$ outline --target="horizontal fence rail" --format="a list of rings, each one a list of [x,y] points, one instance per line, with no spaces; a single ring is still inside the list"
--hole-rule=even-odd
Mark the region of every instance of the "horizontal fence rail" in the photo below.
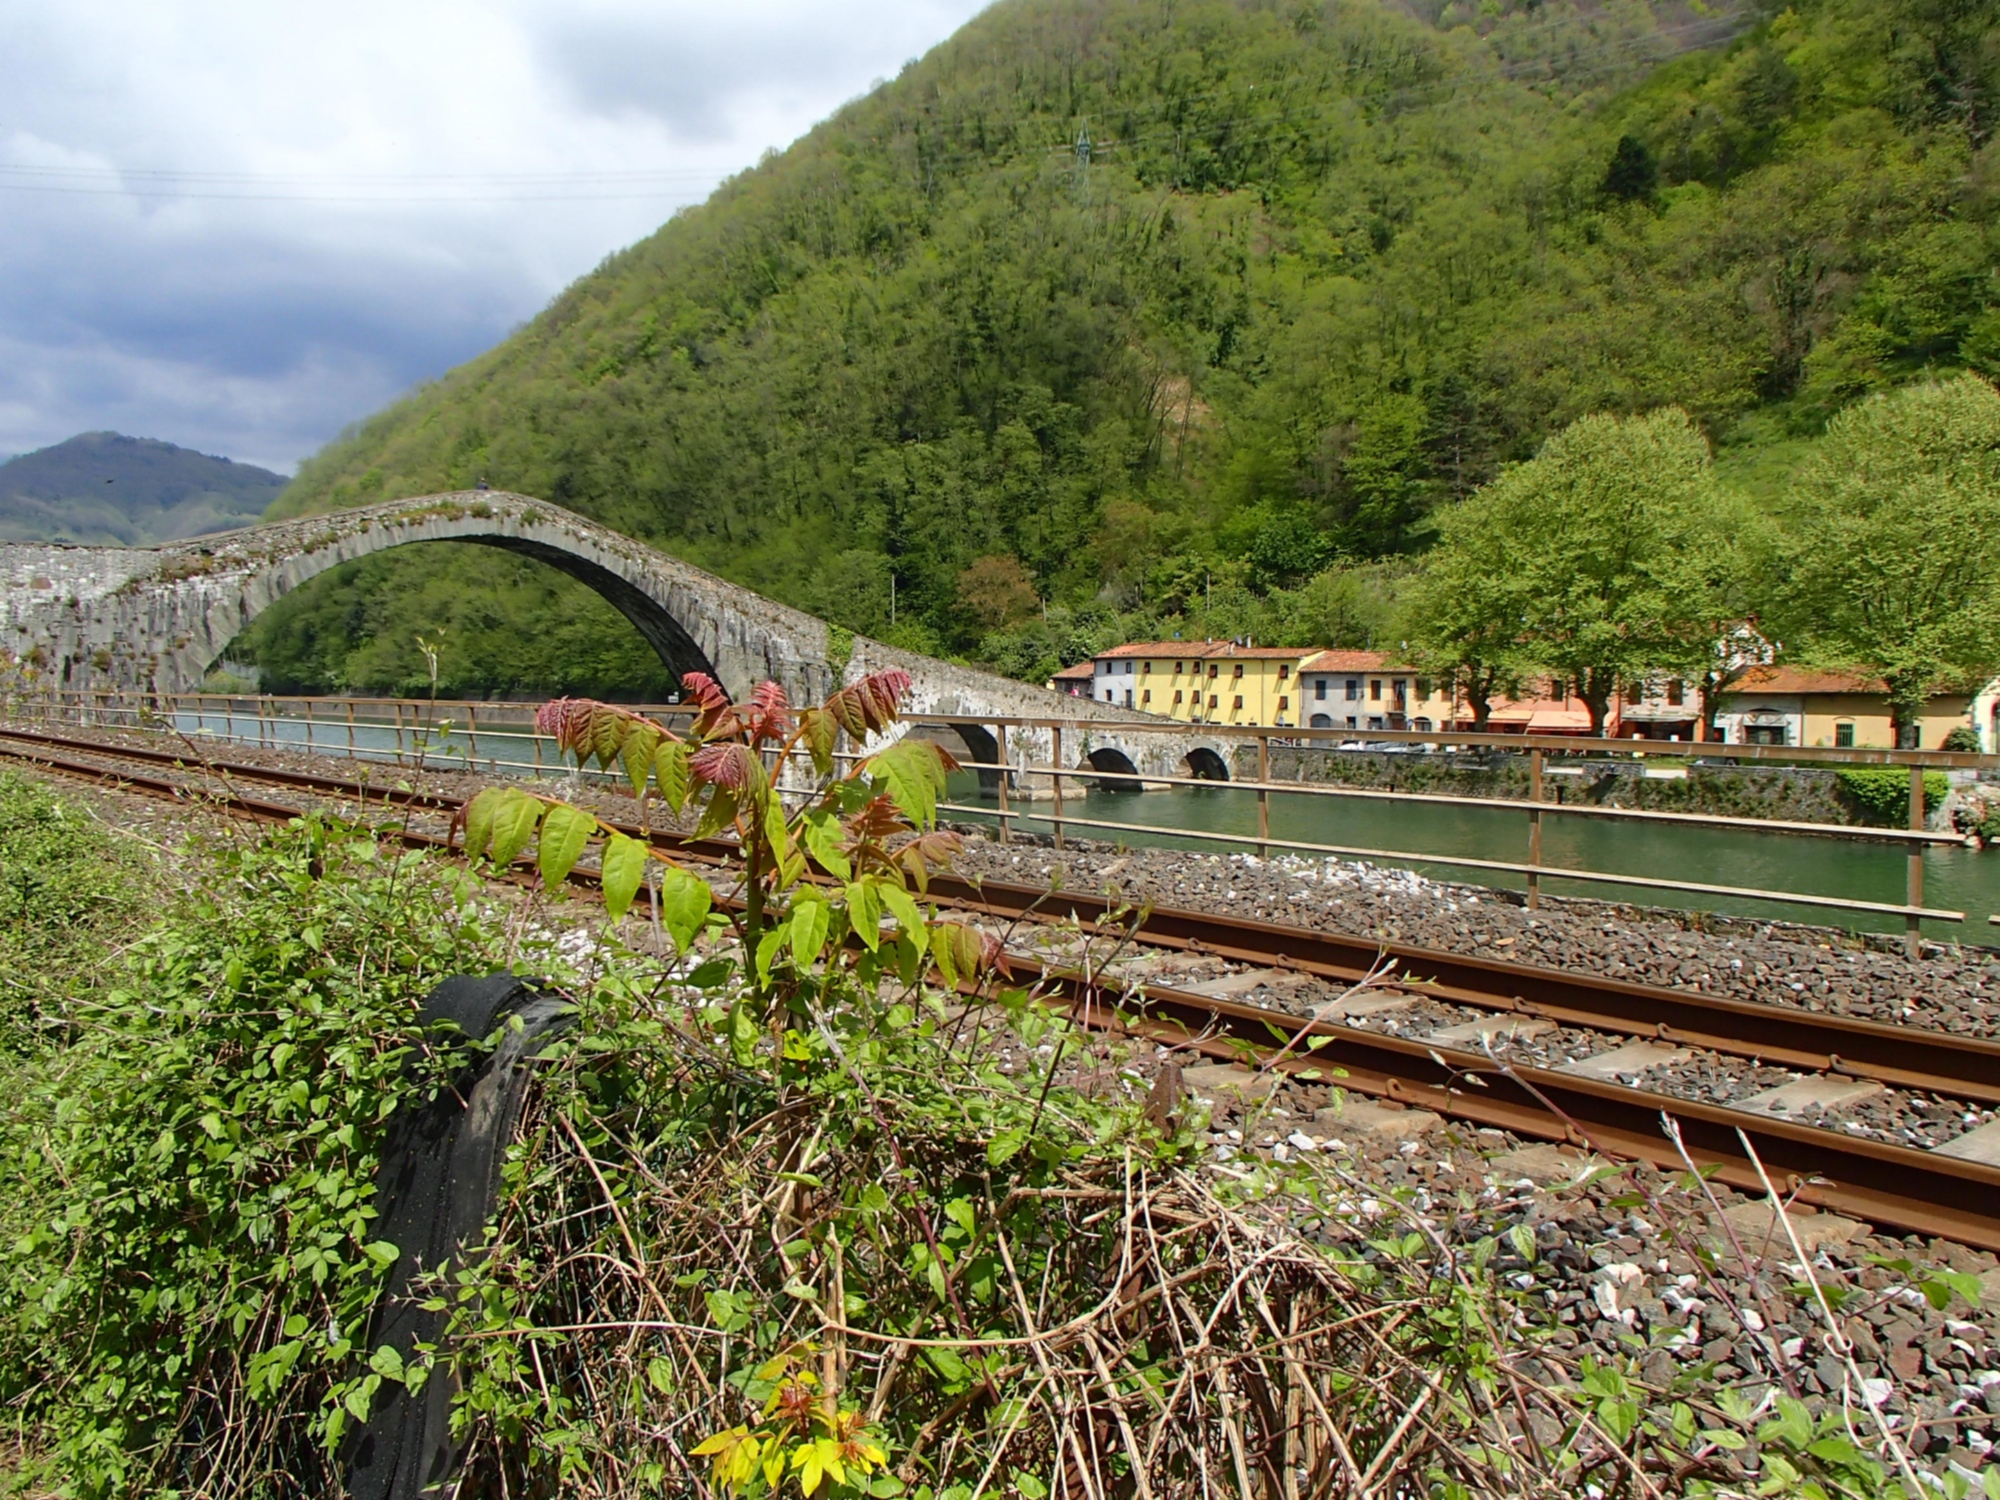
[[[1071,829],[1298,852],[1507,875],[1524,880],[1529,907],[1540,906],[1542,882],[1549,879],[1900,918],[1914,947],[1923,921],[1963,923],[1966,913],[1924,903],[1922,849],[1963,844],[1965,835],[1923,827],[1926,769],[2000,769],[2000,757],[1945,751],[1766,746],[1445,731],[1357,731],[1194,725],[1165,720],[1118,722],[916,713],[904,723],[928,731],[973,729],[992,739],[997,759],[959,757],[961,768],[981,774],[997,794],[994,805],[940,804],[946,812],[992,819],[1004,843],[1024,818],[1046,822],[1058,849]],[[201,739],[441,769],[535,776],[580,774],[534,726],[535,702],[390,698],[43,692],[0,700],[8,711],[84,725],[172,731]],[[1542,858],[1543,820],[1549,816],[1900,844],[1909,851],[1902,903],[1549,865]],[[1619,807],[1546,799],[1550,758],[1627,761],[1650,756],[1741,763],[1907,768],[1911,778],[1909,827],[1900,829]],[[1528,824],[1527,859],[1522,861],[1273,837],[1268,804],[1273,794],[1501,811],[1525,815]],[[1529,797],[1483,797],[1278,780],[1269,775],[1272,748],[1380,749],[1383,745],[1527,754]],[[1101,786],[1229,788],[1255,796],[1258,827],[1254,835],[1078,817],[1066,807],[1065,785],[1080,781]],[[1064,765],[1063,746],[1140,739],[1149,734],[1206,740],[1256,751],[1256,776],[1231,780]],[[631,704],[632,710],[669,722],[693,717],[693,707],[679,704]],[[1024,811],[1011,804],[1031,783],[1048,787],[1045,810]],[[1045,757],[1035,755],[1026,734],[1046,737]],[[616,771],[580,772],[592,780],[618,781]]]

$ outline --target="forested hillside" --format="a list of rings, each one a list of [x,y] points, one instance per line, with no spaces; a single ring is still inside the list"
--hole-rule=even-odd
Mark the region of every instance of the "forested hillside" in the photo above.
[[[489,480],[565,504],[858,630],[1036,675],[1108,637],[1157,628],[1357,641],[1382,626],[1403,560],[1424,547],[1434,517],[1579,414],[1681,404],[1699,420],[1732,480],[1757,492],[1783,475],[1835,410],[1871,389],[1960,364],[1999,374],[1995,0],[1813,0],[1775,15],[1560,4],[1405,13],[1364,2],[1260,6],[1220,0],[1007,0],[885,86],[578,283],[518,336],[366,423],[306,464],[279,504],[286,514]],[[477,614],[487,635],[540,630],[520,599],[480,586],[492,563],[442,552],[373,559],[315,584],[246,642],[276,682],[391,688],[419,676],[414,635]],[[539,667],[501,666],[465,643],[445,658],[454,686],[567,685],[563,650],[543,644]],[[365,617],[381,639],[356,656],[351,623]]]

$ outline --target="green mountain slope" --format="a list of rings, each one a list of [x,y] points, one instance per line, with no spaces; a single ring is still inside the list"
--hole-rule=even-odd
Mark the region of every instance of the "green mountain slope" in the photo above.
[[[0,463],[0,541],[64,541],[98,544],[136,545],[177,539],[254,523],[287,483],[284,477],[262,468],[202,454],[159,441],[95,431]]]
[[[579,282],[515,338],[374,418],[305,465],[278,508],[298,512],[490,480],[563,503],[852,628],[1038,672],[1092,631],[1256,619],[1281,632],[1342,630],[1364,616],[1343,573],[1285,593],[1339,560],[1393,559],[1422,548],[1428,518],[1581,412],[1682,403],[1706,424],[1731,472],[1763,485],[1844,401],[1932,366],[2000,366],[1994,258],[1996,0],[1814,0],[1767,21],[1614,3],[1393,12],[1371,4],[1006,0],[884,87]],[[334,608],[339,587],[387,590],[398,568],[474,583],[473,565],[414,556],[300,598],[294,609]],[[274,625],[252,647],[278,666]],[[359,684],[324,655],[312,671]]]

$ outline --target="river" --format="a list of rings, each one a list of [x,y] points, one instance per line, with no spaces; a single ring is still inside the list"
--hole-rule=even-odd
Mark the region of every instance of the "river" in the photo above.
[[[1881,931],[1902,931],[1902,918],[1888,914],[1826,910],[1796,904],[1561,880],[1562,867],[1898,904],[1905,896],[1905,845],[1838,838],[1551,814],[1543,823],[1544,889],[1552,893]],[[1274,838],[1411,854],[1411,859],[1370,858],[1443,879],[1522,889],[1525,878],[1508,872],[1463,870],[1422,860],[1424,854],[1519,862],[1527,858],[1527,815],[1519,810],[1272,793],[1269,825]],[[1254,847],[1257,820],[1255,792],[1218,786],[1137,792],[1092,789],[1070,793],[1064,808],[1071,818],[1241,838],[1241,843],[1179,837],[1167,832],[1074,828],[1074,837],[1213,851]],[[177,726],[188,735],[391,761],[418,748],[412,724],[304,720],[239,714],[177,714]],[[1929,846],[1924,853],[1924,906],[1965,911],[1965,923],[1926,922],[1927,935],[1984,944],[2000,932],[1986,920],[2000,909],[2000,852]],[[552,741],[524,734],[481,730],[476,752],[461,726],[425,745],[425,760],[439,768],[522,774],[561,768]],[[948,800],[971,809],[995,805],[972,772],[953,775]],[[1051,804],[1015,802],[1017,829],[1048,833]],[[980,822],[977,812],[948,815]]]
[[[1890,903],[1905,899],[1906,845],[1640,821],[1545,814],[1542,827],[1545,892],[1881,931],[1902,931],[1901,917],[1559,879],[1560,867]],[[1527,860],[1528,816],[1519,810],[1272,793],[1269,820],[1272,837],[1304,842],[1516,862]],[[1070,836],[1218,852],[1254,845],[1257,825],[1256,793],[1219,786],[1136,792],[1091,789],[1065,798],[1067,817],[1243,837],[1242,844],[1074,827]],[[1927,846],[1924,855],[1924,906],[1965,911],[1965,923],[1925,922],[1929,936],[1986,944],[1999,932],[1986,919],[2000,909],[2000,849],[1978,852],[1955,846]],[[1375,856],[1376,862],[1415,869],[1434,878],[1524,889],[1523,876]],[[969,808],[995,805],[970,772],[951,777],[950,801]],[[1015,804],[1016,828],[1049,833],[1051,803]]]

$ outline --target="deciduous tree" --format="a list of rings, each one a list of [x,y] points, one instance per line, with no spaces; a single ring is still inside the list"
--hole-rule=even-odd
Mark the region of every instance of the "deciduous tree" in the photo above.
[[[1737,550],[1729,506],[1715,478],[1706,441],[1685,412],[1668,408],[1639,417],[1586,416],[1550,439],[1534,459],[1509,471],[1440,523],[1446,541],[1432,560],[1429,579],[1417,592],[1423,637],[1483,695],[1506,678],[1540,672],[1571,686],[1587,707],[1592,731],[1600,731],[1617,689],[1666,668],[1697,675],[1707,665],[1713,642],[1733,624]]]
[[[1866,670],[1885,679],[1899,745],[1908,741],[1930,694],[2000,670],[2000,393],[1974,375],[1872,397],[1838,414],[1788,490],[1783,534],[1768,581],[1774,623],[1793,654],[1816,665]]]

